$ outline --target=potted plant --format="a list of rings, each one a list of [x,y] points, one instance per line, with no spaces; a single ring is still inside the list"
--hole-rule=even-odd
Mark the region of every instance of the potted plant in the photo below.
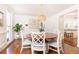
[[[16,38],[19,38],[21,36],[19,34],[22,28],[22,25],[18,23],[13,27],[13,29],[16,33]]]

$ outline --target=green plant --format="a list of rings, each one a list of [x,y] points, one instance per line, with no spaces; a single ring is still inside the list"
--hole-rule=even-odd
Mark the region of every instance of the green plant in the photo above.
[[[22,27],[22,25],[18,23],[13,27],[13,30],[18,33],[21,31]]]

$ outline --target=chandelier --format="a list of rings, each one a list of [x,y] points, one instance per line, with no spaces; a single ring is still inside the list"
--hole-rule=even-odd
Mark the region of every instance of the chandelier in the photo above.
[[[46,16],[44,15],[41,15],[37,16],[38,21],[40,22],[44,22],[46,20]]]

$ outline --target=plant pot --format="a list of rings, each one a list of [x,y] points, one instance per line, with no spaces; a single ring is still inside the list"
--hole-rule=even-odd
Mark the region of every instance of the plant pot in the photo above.
[[[19,39],[20,37],[19,33],[16,33],[15,38],[15,39]]]

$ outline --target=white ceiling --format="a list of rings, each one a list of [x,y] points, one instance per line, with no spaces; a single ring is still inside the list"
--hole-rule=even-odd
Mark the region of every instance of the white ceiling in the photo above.
[[[74,4],[12,4],[14,5],[9,5],[14,9],[15,13],[20,14],[24,14],[36,16],[42,14],[46,15],[47,16],[55,15],[56,14],[72,6]]]

